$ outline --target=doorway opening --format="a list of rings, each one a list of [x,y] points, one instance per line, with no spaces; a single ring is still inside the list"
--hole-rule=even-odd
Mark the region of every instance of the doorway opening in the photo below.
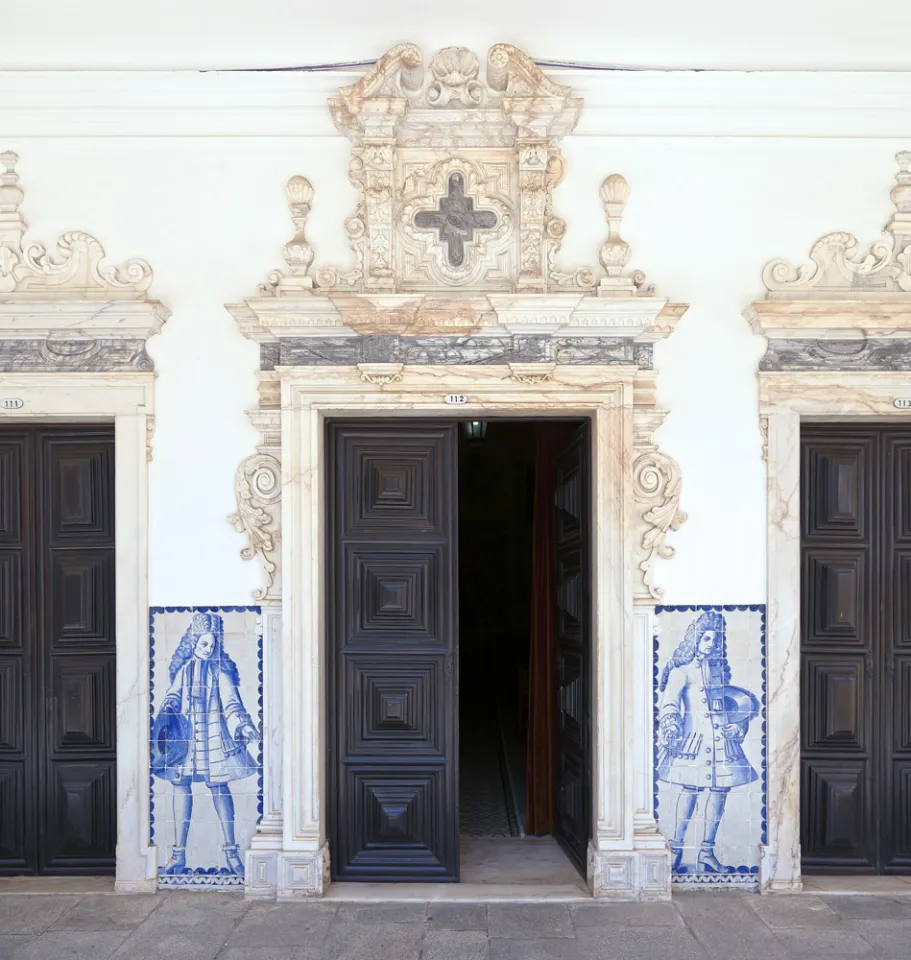
[[[589,421],[472,421],[404,419],[328,420],[326,471],[327,751],[328,825],[332,881],[422,883],[550,884],[574,895],[589,893],[584,881],[591,828],[591,635],[590,542],[592,537]]]
[[[459,574],[459,813],[461,882],[579,884],[581,864],[573,863],[556,840],[558,779],[557,760],[558,698],[561,692],[557,651],[557,574],[556,509],[558,454],[583,426],[579,421],[527,420],[464,421],[460,424],[458,456]]]

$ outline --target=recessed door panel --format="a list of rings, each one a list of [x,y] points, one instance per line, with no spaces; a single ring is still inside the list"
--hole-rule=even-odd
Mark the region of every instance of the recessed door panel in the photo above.
[[[456,424],[432,421],[330,422],[327,431],[327,622],[329,682],[329,812],[332,878],[359,881],[452,881],[458,879],[458,843],[456,697]]]
[[[0,874],[101,874],[114,872],[116,807],[114,580],[114,431],[105,427],[4,428],[0,430]]]
[[[805,872],[911,873],[911,575],[911,430],[880,427],[861,429],[839,425],[813,425],[802,430],[802,795],[802,858]]]

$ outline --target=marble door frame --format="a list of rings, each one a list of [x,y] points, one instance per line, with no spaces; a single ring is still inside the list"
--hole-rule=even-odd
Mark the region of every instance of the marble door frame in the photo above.
[[[114,422],[115,492],[117,831],[115,890],[120,893],[154,892],[157,884],[157,849],[149,844],[149,653],[148,630],[149,446],[152,422],[154,373],[126,373],[41,372],[3,374],[3,397],[22,401],[21,409],[0,413],[0,423],[110,423]]]
[[[759,373],[760,423],[766,440],[767,478],[767,558],[768,592],[767,621],[768,691],[767,696],[768,844],[761,848],[760,887],[763,892],[789,892],[802,890],[800,840],[801,687],[800,682],[801,529],[800,520],[800,427],[803,422],[908,422],[911,412],[897,409],[893,401],[911,395],[908,371],[815,371],[764,371]]]
[[[589,851],[588,880],[595,897],[666,899],[670,894],[669,853],[653,816],[652,709],[652,637],[656,598],[651,591],[651,567],[668,525],[656,533],[653,517],[657,505],[675,515],[679,488],[678,468],[651,443],[651,433],[664,416],[654,408],[653,372],[623,365],[544,367],[538,376],[506,366],[419,366],[374,370],[363,364],[358,367],[280,367],[282,633],[279,654],[266,663],[266,700],[274,688],[281,699],[281,737],[267,738],[266,809],[282,811],[270,819],[270,837],[255,838],[247,858],[247,895],[290,899],[323,895],[329,882],[325,798],[324,489],[324,426],[326,417],[418,416],[458,418],[495,415],[591,417],[592,421],[594,526],[593,575],[594,630],[593,835]],[[456,407],[444,401],[450,391],[466,395],[467,402]],[[281,797],[269,796],[280,785]]]

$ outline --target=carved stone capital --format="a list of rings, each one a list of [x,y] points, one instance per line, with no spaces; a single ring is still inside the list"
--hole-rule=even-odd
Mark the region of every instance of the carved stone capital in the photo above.
[[[228,518],[238,531],[247,535],[249,544],[241,550],[241,557],[247,561],[259,555],[265,582],[264,587],[253,592],[257,601],[274,602],[281,600],[280,542],[281,532],[280,514],[281,504],[281,465],[277,457],[269,453],[260,452],[246,458],[239,466],[235,479],[235,489],[237,512]]]

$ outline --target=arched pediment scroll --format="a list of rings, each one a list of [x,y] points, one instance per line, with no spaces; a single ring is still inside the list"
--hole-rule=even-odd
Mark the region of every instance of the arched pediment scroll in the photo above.
[[[39,242],[26,242],[27,224],[21,212],[24,195],[16,168],[19,157],[8,150],[0,154],[0,296],[0,371],[45,372],[68,370],[93,371],[150,370],[154,367],[144,345],[148,338],[158,332],[170,313],[161,303],[148,298],[153,273],[147,262],[136,258],[119,263],[108,263],[101,242],[84,231],[68,231],[60,235],[53,253]]]
[[[760,362],[760,371],[808,370],[837,371],[911,370],[911,150],[897,153],[898,173],[890,194],[895,209],[881,236],[865,250],[854,235],[843,231],[828,233],[811,246],[808,263],[796,265],[782,259],[771,260],[762,271],[765,297],[752,303],[744,313],[756,333],[768,338],[767,352]]]

